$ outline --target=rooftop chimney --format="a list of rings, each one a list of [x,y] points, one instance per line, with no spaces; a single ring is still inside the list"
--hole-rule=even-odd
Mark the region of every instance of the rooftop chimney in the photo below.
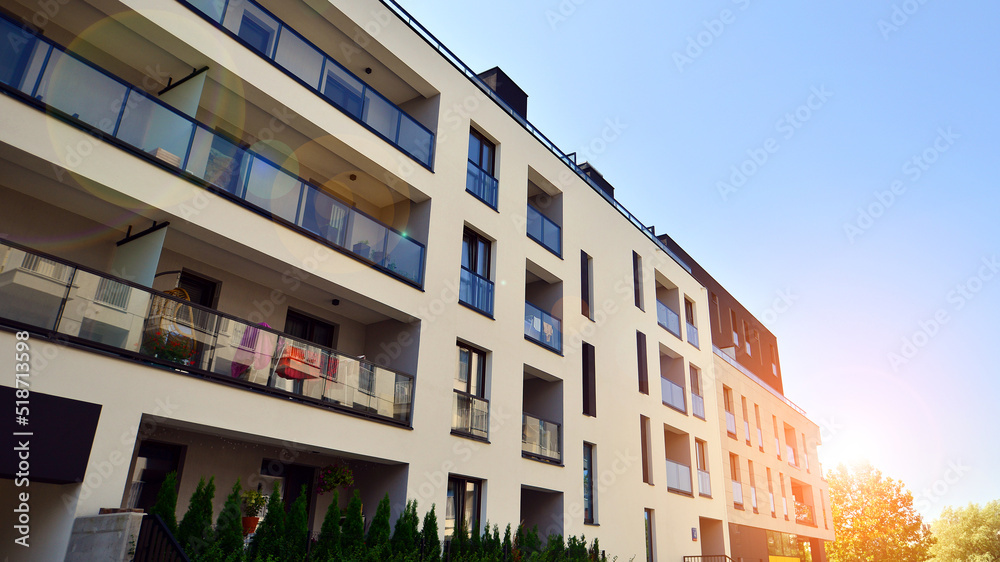
[[[527,119],[526,115],[527,101],[528,95],[508,76],[497,66],[478,75],[497,95],[519,115],[523,118]]]

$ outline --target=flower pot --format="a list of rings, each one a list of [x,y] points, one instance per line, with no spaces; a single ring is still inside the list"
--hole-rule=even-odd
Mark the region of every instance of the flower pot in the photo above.
[[[242,525],[244,537],[245,536],[255,532],[260,520],[260,517],[242,517]]]

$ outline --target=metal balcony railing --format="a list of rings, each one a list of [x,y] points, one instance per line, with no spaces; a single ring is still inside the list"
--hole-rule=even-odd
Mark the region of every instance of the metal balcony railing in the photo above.
[[[187,179],[287,226],[324,242],[411,284],[418,285],[422,282],[425,250],[422,244],[335,198],[319,187],[284,169],[253,150],[249,150],[85,60],[42,37],[31,35],[0,15],[0,36],[7,43],[20,45],[20,49],[0,49],[0,65],[9,71],[0,73],[0,84],[28,103],[41,107],[71,123],[134,153],[167,167]]]
[[[658,300],[656,301],[657,317],[658,324],[677,337],[681,338],[680,327],[680,319],[679,315],[665,304]]]
[[[522,453],[528,456],[548,461],[561,462],[561,424],[536,417],[525,413],[522,417]]]
[[[489,400],[454,389],[452,430],[458,432],[484,439],[488,439],[489,415]]]
[[[498,180],[470,160],[467,166],[467,176],[466,191],[482,201],[493,209],[497,209],[498,199]]]
[[[544,247],[557,256],[561,256],[561,227],[529,204],[527,207],[527,223],[526,228],[527,236]]]
[[[562,341],[561,332],[561,320],[551,315],[526,301],[525,308],[524,336],[530,340],[554,351],[560,354]]]
[[[178,0],[233,38],[272,63],[295,80],[427,168],[432,168],[434,135],[430,130],[391,102],[328,55],[253,0],[241,0],[237,2],[221,2],[214,0]]]
[[[142,362],[153,363],[239,387],[256,389],[344,411],[410,426],[414,377],[292,336],[200,305],[65,261],[37,253],[10,242],[0,241],[0,322],[19,328],[58,334],[72,343]],[[39,275],[31,268],[40,263],[58,264],[59,277]]]
[[[464,304],[489,316],[493,316],[494,304],[494,283],[488,279],[462,266],[460,276],[460,288],[459,301]]]

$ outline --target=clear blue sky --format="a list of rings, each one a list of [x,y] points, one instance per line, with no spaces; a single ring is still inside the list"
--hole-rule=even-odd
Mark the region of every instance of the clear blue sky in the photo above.
[[[626,125],[620,137],[589,159],[616,188],[617,198],[643,221],[672,236],[777,335],[787,394],[824,428],[824,468],[863,457],[909,487],[926,517],[935,518],[943,506],[1000,499],[1000,373],[995,355],[1000,337],[1000,264],[984,265],[1000,255],[1000,194],[995,163],[1000,162],[1000,4],[985,1],[899,0],[782,3],[753,0],[625,3],[596,0],[505,1],[401,0],[403,6],[477,72],[500,65],[529,95],[528,118],[564,150],[586,152],[611,119]],[[773,306],[783,291],[791,294],[790,306]]]

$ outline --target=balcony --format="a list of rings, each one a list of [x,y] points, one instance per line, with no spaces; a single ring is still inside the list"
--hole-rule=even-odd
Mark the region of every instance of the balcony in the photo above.
[[[491,281],[462,266],[461,271],[459,302],[468,306],[488,316],[493,317],[494,299],[494,283]]]
[[[525,338],[551,350],[557,353],[561,353],[561,321],[528,302],[525,302],[525,313],[524,334]]]
[[[726,411],[725,414],[726,422],[726,426],[727,432],[730,436],[735,438],[737,434],[736,424],[736,420],[735,416],[732,412]]]
[[[698,477],[698,485],[699,495],[707,497],[711,497],[712,493],[711,488],[711,481],[709,472],[700,469],[697,471]]]
[[[285,170],[254,151],[246,149],[187,116],[42,38],[24,34],[5,19],[0,18],[0,35],[19,34],[25,41],[20,51],[0,49],[0,65],[14,70],[0,76],[0,83],[17,92],[22,100],[53,113],[69,123],[172,171],[188,180],[342,252],[417,287],[422,283],[425,252],[424,246],[360,211],[343,203],[320,188]]]
[[[240,2],[217,2],[210,0],[180,0],[234,39],[261,56],[308,89],[428,169],[432,168],[434,134],[383,96],[253,0],[244,0]]]
[[[666,460],[667,482],[668,491],[682,493],[688,495],[693,495],[691,480],[691,470],[689,466],[668,459]]]
[[[681,339],[680,328],[680,317],[676,312],[663,303],[658,300],[656,301],[657,317],[658,324],[677,337]]]
[[[696,394],[692,394],[691,398],[692,402],[692,413],[697,417],[703,420],[706,419],[705,415],[705,411],[704,400],[702,396]]]
[[[685,394],[683,387],[665,378],[661,377],[661,385],[662,403],[682,413],[686,413]]]
[[[498,180],[488,173],[483,170],[470,160],[468,161],[466,190],[471,194],[492,208],[496,210],[498,202]]]
[[[0,241],[0,319],[8,325],[41,333],[55,333],[72,343],[139,362],[156,364],[217,382],[406,426],[411,426],[414,376],[397,372],[236,317],[190,303],[186,300]]]
[[[740,481],[735,480],[731,480],[731,486],[733,494],[734,501],[734,505],[742,508],[744,504],[744,499],[742,486]]]
[[[696,327],[690,323],[686,323],[687,335],[687,341],[700,350],[698,331]]]
[[[557,256],[561,256],[561,227],[529,204],[527,207],[527,224],[526,226],[527,236],[544,247]]]
[[[797,501],[794,501],[796,522],[800,524],[816,527],[814,507]]]
[[[541,419],[524,413],[522,419],[522,455],[537,460],[561,464],[561,424]]]
[[[452,432],[470,436],[485,440],[488,438],[489,416],[489,401],[484,399],[458,390],[454,390]]]

